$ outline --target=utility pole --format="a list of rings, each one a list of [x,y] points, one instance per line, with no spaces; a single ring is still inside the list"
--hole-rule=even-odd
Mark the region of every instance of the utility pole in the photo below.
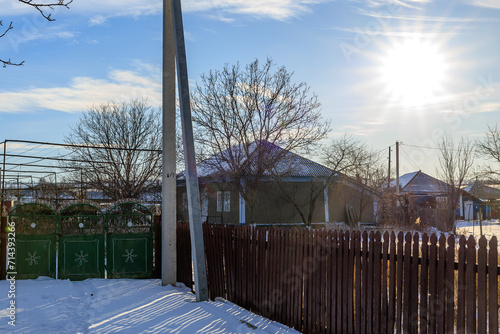
[[[175,93],[175,50],[173,30],[172,11],[172,5],[170,1],[163,0],[163,49],[162,72],[162,103],[163,131],[162,166],[162,222],[161,236],[162,244],[162,254],[161,275],[162,285],[176,285],[177,277],[176,215],[176,126]]]
[[[200,199],[198,177],[196,167],[193,132],[187,67],[186,52],[185,48],[181,6],[180,0],[171,0],[173,17],[174,34],[176,57],[178,85],[181,114],[182,130],[185,164],[186,168],[185,171],[189,218],[194,270],[195,290],[197,302],[208,300],[208,286],[207,282],[205,258],[202,226],[201,221]]]
[[[388,192],[390,190],[391,176],[391,148],[389,145],[388,160],[388,183],[387,187]]]
[[[400,192],[399,185],[399,143],[400,142],[396,141],[396,193],[398,196]]]

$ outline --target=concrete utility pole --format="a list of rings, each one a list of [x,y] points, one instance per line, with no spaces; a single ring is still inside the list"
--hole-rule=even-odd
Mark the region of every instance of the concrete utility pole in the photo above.
[[[196,167],[194,144],[189,88],[186,54],[183,29],[181,5],[179,0],[171,0],[173,17],[174,34],[176,55],[177,71],[182,127],[184,154],[186,170],[185,171],[188,205],[192,251],[194,269],[195,291],[197,301],[204,301],[208,300],[208,290],[205,259],[203,236],[201,221],[200,199],[198,179]]]
[[[177,260],[176,237],[176,128],[175,83],[175,49],[173,33],[172,8],[170,1],[163,0],[163,44],[162,87],[163,140],[162,161],[162,266],[161,273],[162,285],[176,285],[177,279]]]
[[[399,185],[399,143],[400,142],[396,141],[396,193],[398,196],[400,192]]]
[[[389,145],[388,160],[388,186],[387,190],[390,191],[391,175],[391,148]]]

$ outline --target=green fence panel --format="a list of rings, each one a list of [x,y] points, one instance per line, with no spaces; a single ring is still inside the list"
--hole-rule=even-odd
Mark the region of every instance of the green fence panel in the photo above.
[[[16,239],[16,268],[17,274],[16,278],[21,279],[34,279],[40,276],[46,276],[55,278],[56,268],[56,236],[52,235],[38,236],[28,235],[26,236],[18,236]]]
[[[59,223],[60,230],[59,253],[59,278],[68,278],[72,280],[81,280],[89,278],[105,278],[105,229],[104,216],[99,208],[85,203],[80,203],[69,206],[60,212]]]
[[[113,234],[108,236],[108,254],[107,258],[108,264],[108,278],[151,278],[153,269],[153,257],[151,256],[153,251],[152,240],[149,234]]]
[[[105,273],[104,260],[104,235],[73,235],[71,236],[62,236],[59,249],[59,278],[74,280],[83,280],[89,278],[103,278]]]
[[[135,203],[128,202],[119,204],[109,210],[106,216],[107,224],[107,260],[108,278],[151,278],[153,274],[153,221],[151,211],[142,205]]]
[[[10,269],[17,272],[16,278],[21,279],[34,279],[40,276],[56,277],[56,257],[57,227],[58,217],[52,209],[44,205],[36,203],[29,203],[20,205],[14,208],[9,215],[9,220],[15,228],[15,258],[15,270]]]

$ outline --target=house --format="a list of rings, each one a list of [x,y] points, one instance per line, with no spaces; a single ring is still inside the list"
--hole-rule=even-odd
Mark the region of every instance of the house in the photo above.
[[[313,161],[291,152],[271,143],[263,141],[259,143],[254,142],[246,148],[238,147],[231,147],[232,153],[245,151],[238,163],[239,173],[235,173],[227,163],[221,161],[221,155],[229,154],[226,150],[197,164],[200,192],[202,220],[211,223],[246,224],[300,224],[334,222],[347,222],[348,213],[355,213],[356,219],[363,222],[372,222],[376,220],[377,210],[377,192],[354,179],[347,177]],[[178,173],[177,210],[179,220],[188,220],[187,201],[184,172]],[[264,150],[269,159],[279,157],[271,165],[258,161],[256,150]],[[257,183],[253,171],[260,169],[261,176]],[[253,185],[252,192],[248,191],[249,184]]]
[[[481,202],[464,202],[464,205],[467,209],[464,214],[464,219],[469,220],[478,219],[478,213],[481,212],[483,219],[496,219],[500,218],[500,189],[488,186],[477,180],[473,183],[463,189],[473,196],[480,199]]]
[[[451,191],[452,186],[446,183],[420,171],[403,174],[399,179],[399,192],[404,201],[400,200],[399,203],[404,202],[403,206],[412,206],[406,210],[406,215],[413,216],[408,219],[411,221],[415,218],[419,218],[432,226],[437,227],[442,230],[451,230],[444,222],[449,218],[454,219],[459,218],[463,218],[467,219],[477,213],[480,207],[484,207],[484,203],[478,198],[464,189],[455,189],[456,196],[458,196],[457,207],[450,212]],[[396,180],[391,181],[391,190],[396,191]]]

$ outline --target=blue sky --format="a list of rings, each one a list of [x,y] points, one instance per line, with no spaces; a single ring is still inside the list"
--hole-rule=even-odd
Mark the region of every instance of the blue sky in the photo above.
[[[419,169],[431,174],[435,172],[435,150],[422,147],[437,147],[436,143],[445,133],[458,138],[465,135],[472,139],[482,137],[489,124],[494,125],[499,119],[500,99],[500,0],[399,0],[339,1],[317,0],[258,0],[186,1],[183,5],[189,75],[192,84],[211,69],[221,69],[226,62],[246,64],[257,58],[264,61],[268,57],[293,72],[295,82],[305,81],[319,97],[324,118],[332,121],[332,136],[339,136],[347,132],[364,139],[376,149],[382,150],[398,140],[402,142],[401,174]],[[54,11],[55,22],[46,22],[36,11],[13,0],[0,0],[1,16],[5,27],[12,20],[14,28],[0,40],[0,58],[26,62],[24,66],[0,68],[0,140],[9,139],[62,142],[70,127],[89,106],[109,101],[125,101],[132,97],[146,97],[153,106],[161,106],[161,49],[162,1],[74,0],[69,9],[61,8]]]

